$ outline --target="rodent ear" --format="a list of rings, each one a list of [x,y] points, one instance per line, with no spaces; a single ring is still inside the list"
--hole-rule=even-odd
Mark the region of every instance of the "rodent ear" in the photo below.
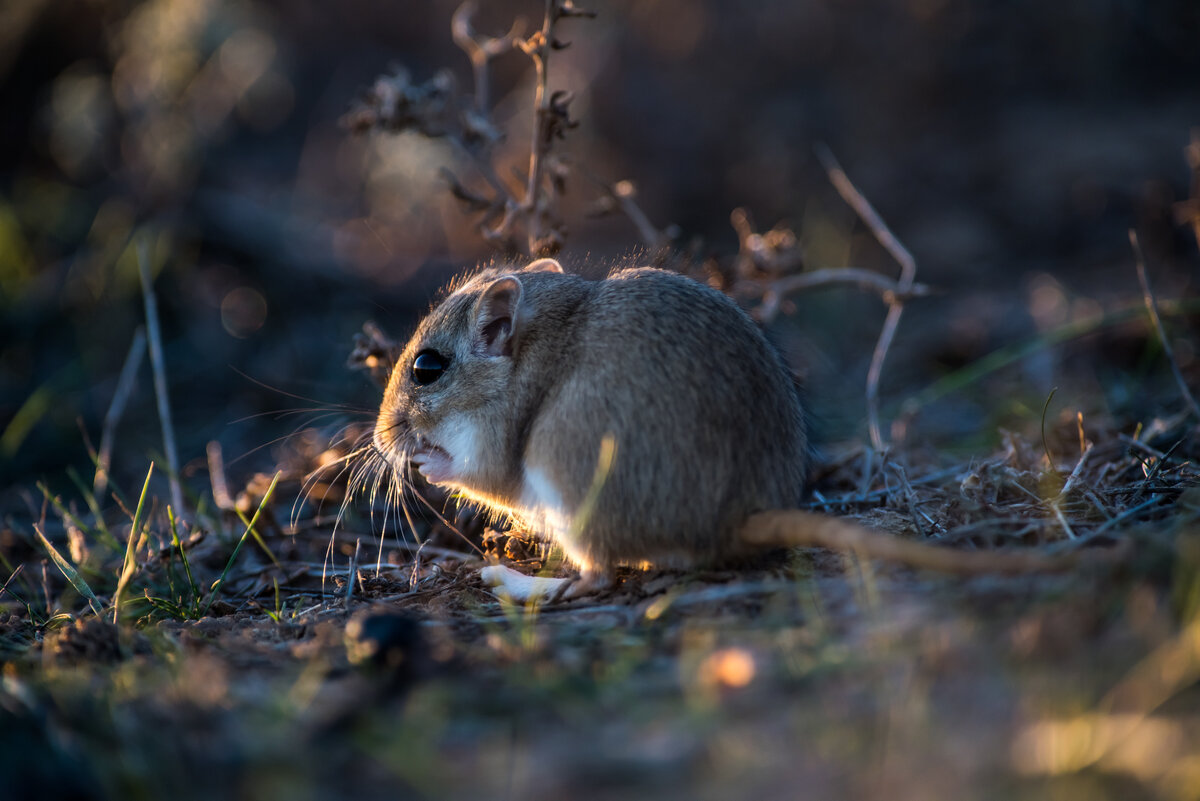
[[[521,283],[515,276],[505,275],[495,280],[485,288],[476,305],[475,345],[477,350],[488,356],[512,356],[513,342],[519,320],[519,307],[523,292]]]
[[[526,266],[523,270],[525,272],[545,272],[564,273],[563,268],[559,262],[552,258],[542,258],[535,261]]]

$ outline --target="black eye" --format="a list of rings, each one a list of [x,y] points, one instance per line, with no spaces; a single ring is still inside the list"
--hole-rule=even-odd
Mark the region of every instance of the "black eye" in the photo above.
[[[412,372],[414,381],[420,385],[428,385],[438,380],[441,376],[449,363],[449,359],[433,350],[424,350],[419,353],[413,363]]]

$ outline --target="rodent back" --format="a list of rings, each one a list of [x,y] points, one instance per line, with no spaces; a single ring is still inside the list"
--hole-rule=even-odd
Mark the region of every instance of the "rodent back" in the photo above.
[[[789,372],[752,321],[724,295],[679,275],[655,269],[623,271],[602,282],[577,310],[569,368],[544,404],[527,445],[527,461],[561,478],[567,507],[578,506],[594,478],[599,442],[607,433],[617,444],[616,463],[604,486],[594,522],[602,539],[617,539],[610,549],[621,562],[636,558],[657,561],[656,554],[673,549],[683,554],[717,556],[731,545],[732,531],[752,511],[795,506],[803,488],[806,449],[803,413]]]

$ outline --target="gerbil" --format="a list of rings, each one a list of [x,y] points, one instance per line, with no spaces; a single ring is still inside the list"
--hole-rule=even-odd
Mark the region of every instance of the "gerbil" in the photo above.
[[[566,274],[555,260],[541,259],[522,269],[480,271],[452,291],[420,324],[393,368],[376,425],[374,445],[396,468],[414,464],[431,483],[450,488],[556,542],[582,574],[569,596],[607,585],[616,565],[684,567],[720,561],[761,545],[819,545],[870,551],[873,538],[889,549],[947,550],[892,539],[837,519],[800,512],[761,514],[795,509],[804,488],[807,448],[804,408],[787,367],[750,318],[725,295],[682,276],[656,269],[628,269],[597,281]],[[914,561],[903,554],[885,553],[882,557]]]

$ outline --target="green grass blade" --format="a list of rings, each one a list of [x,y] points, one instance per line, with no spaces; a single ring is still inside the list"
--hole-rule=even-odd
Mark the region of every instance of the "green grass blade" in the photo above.
[[[1,551],[0,553],[0,565],[10,574],[10,578],[4,585],[3,592],[6,592],[14,598],[25,607],[29,620],[36,620],[36,614],[31,605],[11,587],[12,581],[15,578],[22,572],[23,565],[19,564],[14,567]],[[34,593],[26,582],[26,576],[20,576],[23,585],[22,589],[32,597]]]
[[[39,481],[36,485],[43,495],[59,513],[65,521],[69,522],[84,532],[91,533],[92,529],[70,511],[57,496],[53,495],[49,489],[44,483]]]
[[[53,630],[64,624],[71,622],[75,618],[68,613],[58,613],[47,619],[42,625],[46,630]]]
[[[249,528],[256,542],[274,565],[280,572],[284,572],[281,564],[267,545],[265,541],[253,526],[252,521],[248,520],[244,513],[240,510],[236,510],[238,516],[242,523]]]
[[[9,587],[21,572],[24,566],[23,564],[18,564],[16,568],[9,570],[10,575],[2,587],[0,585],[0,596],[7,592],[11,597],[15,599],[24,606],[30,620],[34,620],[34,614],[30,605],[17,593]],[[3,560],[6,569],[9,569],[8,560]]]
[[[173,508],[169,506],[167,508],[168,520],[173,540],[173,544],[179,552],[188,580],[193,603],[200,597],[200,590],[194,579],[187,556],[177,532],[177,521],[175,517]]]
[[[177,579],[176,570],[174,566],[174,557],[172,552],[168,551],[166,554],[166,576],[168,584],[168,591],[169,597],[178,599],[181,603],[183,599],[182,594],[177,591]]]
[[[5,556],[3,552],[0,552],[0,566],[13,577],[22,572],[23,565],[20,562],[15,565]],[[23,575],[20,578],[25,590],[31,592],[31,585],[27,583],[27,577]],[[6,587],[12,582],[6,582]]]
[[[274,590],[274,598],[275,606],[274,610],[263,608],[262,610],[273,622],[277,624],[281,622],[280,592],[277,578],[273,578]]]
[[[0,588],[0,594],[4,593],[12,582],[20,573],[24,569],[24,564],[18,564],[16,568],[10,571],[10,575],[9,577]],[[276,599],[278,602],[278,589],[276,585]]]
[[[171,618],[179,620],[186,620],[188,617],[187,610],[182,606],[168,599],[161,598],[156,596],[144,595],[145,596],[131,598],[128,603],[132,603],[140,601],[146,603],[156,611],[163,613]]]
[[[120,545],[110,532],[103,518],[102,512],[96,499],[86,486],[76,470],[72,466],[68,466],[66,470],[67,475],[76,486],[96,521],[96,526],[99,532],[98,539],[106,545],[119,551]]]
[[[135,551],[141,528],[142,516],[151,478],[154,470],[154,463],[151,462],[136,510],[134,514],[132,526],[127,544],[122,570],[114,597],[114,622],[119,622],[119,611],[123,593],[136,568]]]
[[[1050,391],[1043,408],[1041,417],[1040,428],[1042,445],[1047,461],[1047,470],[1051,472],[1055,471],[1053,458],[1047,443],[1045,432],[1045,423],[1048,410],[1053,398],[1056,393],[1058,388],[1054,386]]]
[[[87,599],[93,610],[98,616],[102,615],[102,607],[94,592],[69,561],[58,552],[46,537],[39,526],[35,524],[34,529],[37,536],[52,560],[76,590]]]
[[[275,475],[255,513],[247,525],[245,532],[240,537],[236,546],[221,575],[213,584],[210,589],[210,596],[204,608],[202,616],[206,615],[219,594],[228,574],[237,558],[243,545],[253,530],[254,526],[273,493],[282,472],[278,471]]]

